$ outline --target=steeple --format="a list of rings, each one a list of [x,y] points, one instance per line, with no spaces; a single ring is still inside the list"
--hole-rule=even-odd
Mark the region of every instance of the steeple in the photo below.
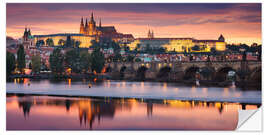
[[[81,21],[81,25],[84,25],[83,18],[82,16]]]
[[[85,28],[89,27],[88,26],[88,22],[86,17]]]
[[[154,34],[153,30],[150,30],[149,28],[147,37],[150,38],[154,38]]]
[[[149,28],[148,32],[148,36],[146,37],[151,38],[151,32]]]
[[[101,19],[100,17],[99,26],[101,29]]]
[[[81,19],[80,30],[80,34],[85,34],[85,30],[84,26],[83,17]]]
[[[28,32],[28,36],[31,36],[31,31],[29,27]]]
[[[91,14],[91,20],[89,21],[94,22],[93,11]]]
[[[219,38],[218,39],[219,41],[224,42],[225,42],[225,39],[222,34],[221,34]]]

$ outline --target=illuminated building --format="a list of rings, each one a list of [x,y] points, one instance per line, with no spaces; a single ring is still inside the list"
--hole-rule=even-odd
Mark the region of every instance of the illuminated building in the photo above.
[[[168,51],[183,52],[210,52],[213,47],[217,51],[225,51],[226,45],[225,39],[222,35],[216,40],[199,40],[192,38],[186,37],[188,38],[155,38],[153,30],[149,30],[146,38],[140,38],[134,39],[133,34],[125,34],[117,32],[114,26],[102,26],[101,20],[100,18],[98,27],[94,18],[94,16],[92,12],[90,19],[86,18],[85,19],[82,17],[80,22],[79,29],[78,33],[66,33],[43,35],[37,35],[31,36],[31,31],[26,29],[23,38],[24,44],[30,46],[34,46],[41,42],[43,46],[59,46],[63,45],[68,38],[75,42],[78,42],[80,48],[88,48],[92,45],[90,41],[95,40],[98,42],[105,39],[111,39],[116,42],[122,47],[126,45],[132,50],[144,50],[148,48],[151,49],[157,49],[164,48]],[[47,42],[48,39],[51,42]]]
[[[83,18],[81,18],[79,33],[63,33],[44,35],[35,35],[33,36],[34,40],[33,44],[35,45],[38,43],[42,42],[44,47],[45,46],[60,46],[65,44],[63,43],[68,40],[66,39],[69,38],[73,41],[76,42],[78,41],[80,43],[79,46],[81,48],[88,48],[92,45],[91,42],[93,40],[99,41],[103,39],[111,39],[116,42],[117,42],[121,45],[122,44],[127,44],[133,41],[134,39],[133,35],[131,34],[125,34],[117,32],[117,31],[114,26],[102,26],[101,22],[101,18],[98,27],[96,24],[96,20],[95,22],[93,14],[92,12],[89,22],[87,18],[85,19],[85,23]],[[52,43],[48,44],[47,40],[52,40],[53,44]]]
[[[147,38],[138,38],[129,44],[128,45],[131,50],[135,50],[136,48],[139,50],[146,50],[147,47],[150,47],[150,49],[155,49],[164,48],[167,50],[165,51],[185,52],[210,52],[212,47],[218,51],[225,51],[226,47],[226,44],[225,39],[222,34],[221,36],[217,39],[219,40],[199,40],[192,38],[154,38],[153,32],[149,32],[151,31],[149,29],[147,36]],[[197,48],[195,51],[195,46],[197,46]]]
[[[25,28],[24,34],[22,38],[22,43],[24,47],[30,49],[28,48],[34,47],[35,43],[34,45],[34,39],[32,35],[31,36],[31,31],[29,27],[29,29]]]

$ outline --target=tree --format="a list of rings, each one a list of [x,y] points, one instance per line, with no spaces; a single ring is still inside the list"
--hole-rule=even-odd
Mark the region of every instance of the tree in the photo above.
[[[191,48],[191,49],[195,51],[200,51],[200,47],[197,45],[196,45]]]
[[[114,51],[115,52],[120,52],[121,49],[119,44],[111,40],[109,43],[111,48],[112,47]]]
[[[95,48],[100,47],[99,43],[95,40],[91,40],[91,48]]]
[[[149,52],[147,53],[151,52],[151,49],[150,44],[146,44],[146,52]]]
[[[129,62],[133,62],[135,57],[131,55],[128,55],[127,58],[128,63]]]
[[[211,49],[211,53],[215,55],[217,52],[215,48],[213,46]]]
[[[80,53],[80,62],[82,70],[83,71],[85,72],[88,71],[91,65],[91,55],[86,51],[84,51]]]
[[[32,60],[31,58],[32,64],[32,72],[34,73],[38,73],[40,71],[41,65],[41,59],[40,55],[36,55],[32,56]]]
[[[78,73],[81,71],[80,58],[78,50],[73,49],[71,50],[67,52],[66,52],[65,56],[65,60],[64,58],[66,65],[67,63],[67,67],[71,68],[73,72]]]
[[[6,67],[7,77],[9,77],[15,69],[16,67],[16,62],[14,54],[11,53],[7,51],[6,62]]]
[[[157,50],[158,52],[158,54],[163,53],[165,52],[165,48],[161,47]]]
[[[62,39],[61,39],[57,42],[59,43],[57,44],[62,46],[66,44],[66,41]]]
[[[25,57],[25,53],[23,45],[20,45],[18,50],[17,53],[17,66],[21,73],[25,72],[24,71],[25,66],[26,68]]]
[[[49,60],[50,64],[50,68],[53,73],[55,74],[59,74],[60,73],[61,75],[64,69],[63,65],[64,59],[64,57],[62,53],[61,54],[61,50],[60,48],[56,48],[50,56]]]
[[[257,48],[258,55],[257,60],[260,61],[261,61],[262,50],[261,49],[261,45],[258,47]]]
[[[45,44],[44,40],[38,40],[36,43],[36,47],[39,48],[39,47],[44,45]]]
[[[79,48],[79,47],[81,43],[80,41],[76,41],[75,44],[75,48]]]
[[[28,65],[29,69],[32,69],[32,64],[31,61]]]
[[[141,46],[142,45],[138,43],[135,48],[135,50],[136,52],[140,50]]]
[[[54,44],[53,39],[49,38],[47,39],[46,40],[46,45],[48,46],[52,46],[50,47],[54,46]]]
[[[104,54],[100,51],[100,48],[95,48],[93,52],[91,54],[91,67],[92,71],[97,71],[95,72],[100,73],[102,70],[104,66],[105,62]]]
[[[246,51],[244,51],[242,55],[242,61],[246,61],[246,57],[247,57]]]
[[[67,38],[66,42],[65,47],[74,47],[75,42],[74,39],[71,39],[71,36],[67,36]]]

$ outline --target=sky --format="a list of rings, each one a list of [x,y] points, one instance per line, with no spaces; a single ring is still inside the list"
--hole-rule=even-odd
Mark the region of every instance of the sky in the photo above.
[[[6,27],[6,35],[16,38],[23,37],[24,28],[27,27],[31,28],[32,35],[63,33],[79,33],[80,21],[82,16],[89,19],[92,11],[98,25],[100,18],[103,26],[114,26],[118,32],[126,34],[132,34],[136,38],[141,38],[146,37],[149,29],[153,30],[155,37],[169,37],[173,38],[178,37],[191,37],[197,39],[217,39],[222,33],[227,43],[244,43],[248,44],[257,43],[261,44],[261,20],[261,4],[257,3],[174,3],[128,3],[102,3],[104,4],[96,3],[30,3],[8,3],[7,6]]]

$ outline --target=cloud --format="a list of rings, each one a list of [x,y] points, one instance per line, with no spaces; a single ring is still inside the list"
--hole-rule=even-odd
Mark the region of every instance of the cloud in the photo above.
[[[261,26],[261,3],[161,3],[129,3],[131,4],[123,3],[107,3],[103,4],[97,3],[68,3],[70,4],[62,3],[7,3],[7,33],[11,35],[19,35],[16,31],[22,31],[26,25],[32,28],[37,33],[49,33],[72,32],[77,32],[78,30],[81,17],[90,17],[90,13],[94,10],[95,19],[98,21],[101,17],[103,25],[115,25],[119,31],[124,33],[127,32],[136,35],[143,35],[145,31],[148,27],[154,27],[157,36],[167,35],[164,33],[174,33],[168,36],[179,35],[179,31],[174,30],[180,28],[181,32],[197,34],[195,33],[205,33],[204,29],[214,32],[215,35],[223,33],[221,29],[233,31],[232,35],[237,35],[233,33],[248,33],[247,35],[251,35],[250,33],[256,33],[252,37],[260,38]],[[166,31],[165,28],[171,28]],[[189,28],[182,29],[187,26]]]

